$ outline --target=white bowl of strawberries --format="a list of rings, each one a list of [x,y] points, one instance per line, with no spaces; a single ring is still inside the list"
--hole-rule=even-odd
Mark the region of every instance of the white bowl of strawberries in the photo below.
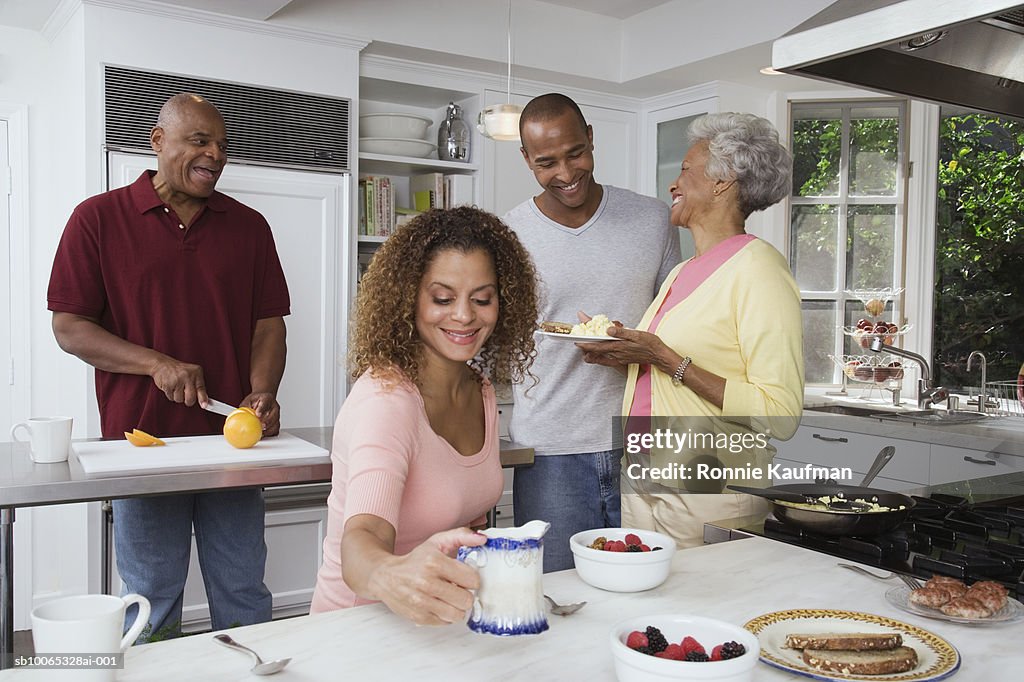
[[[699,616],[668,614],[637,617],[618,623],[612,630],[610,640],[616,675],[620,682],[653,682],[669,680],[695,680],[723,682],[749,682],[759,658],[760,647],[756,636],[742,627],[718,620]]]
[[[668,577],[676,547],[675,542],[671,537],[654,531],[624,528],[600,528],[578,532],[569,539],[577,573],[584,582],[601,589],[618,592],[635,592],[651,589],[663,583]]]

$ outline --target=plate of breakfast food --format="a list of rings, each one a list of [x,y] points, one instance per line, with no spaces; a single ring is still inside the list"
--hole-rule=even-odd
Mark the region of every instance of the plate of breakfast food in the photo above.
[[[960,668],[960,655],[953,645],[941,637],[922,628],[886,617],[858,612],[816,609],[795,609],[764,614],[746,623],[744,627],[758,637],[761,649],[760,659],[767,664],[785,671],[814,679],[836,681],[861,680],[899,680],[903,682],[932,682],[949,677]]]
[[[955,578],[944,576],[934,576],[920,588],[913,590],[905,586],[890,588],[885,595],[886,601],[902,610],[920,616],[957,623],[980,625],[1012,622],[1024,618],[1024,604],[1008,596],[1008,591],[1002,584],[992,581],[978,581],[969,586]]]
[[[618,339],[605,334],[606,330],[614,324],[605,314],[594,315],[589,321],[575,324],[560,322],[547,321],[540,323],[538,334],[548,337],[579,342],[613,341]]]

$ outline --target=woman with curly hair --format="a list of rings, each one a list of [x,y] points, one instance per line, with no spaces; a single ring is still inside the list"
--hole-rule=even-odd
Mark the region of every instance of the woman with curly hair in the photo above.
[[[498,217],[474,207],[427,211],[399,229],[379,248],[360,283],[351,356],[354,384],[337,418],[332,445],[333,475],[327,534],[311,610],[315,613],[381,600],[394,612],[420,624],[445,624],[464,620],[479,580],[476,571],[452,558],[460,545],[477,546],[487,539],[469,528],[479,526],[502,494],[503,482],[499,457],[497,404],[492,382],[523,382],[535,355],[533,337],[537,315],[536,279],[532,261],[514,233]]]

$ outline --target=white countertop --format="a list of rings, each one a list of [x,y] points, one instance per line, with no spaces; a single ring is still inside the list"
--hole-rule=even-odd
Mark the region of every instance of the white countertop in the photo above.
[[[920,423],[916,424],[859,416],[854,416],[817,412],[810,408],[832,405],[841,405],[887,412],[918,409],[913,401],[902,400],[902,408],[895,408],[890,401],[881,399],[867,400],[856,397],[859,391],[851,391],[850,397],[825,396],[826,389],[812,389],[805,390],[804,409],[800,425],[813,426],[949,446],[1024,456],[1024,419],[1019,416],[994,416],[977,423],[940,425]]]
[[[953,679],[969,682],[999,682],[1019,679],[1024,660],[1024,622],[977,627],[926,619],[896,609],[883,598],[888,585],[837,567],[836,558],[758,537],[677,551],[668,582],[644,593],[626,594],[601,591],[580,581],[573,569],[544,576],[545,591],[561,603],[588,600],[586,608],[571,617],[549,616],[550,630],[540,635],[504,638],[473,633],[461,625],[420,628],[375,605],[233,629],[230,635],[260,653],[265,660],[292,656],[292,664],[273,678],[275,682],[327,680],[565,680],[610,681],[615,679],[608,639],[610,628],[620,620],[646,614],[679,612],[709,616],[740,624],[767,612],[800,608],[861,611],[897,619],[931,631],[952,643],[962,653],[962,666]],[[215,644],[208,633],[129,649],[120,682],[183,680],[251,681],[249,658]],[[0,672],[0,681],[52,680],[45,670],[10,670]],[[755,681],[804,679],[758,663]]]

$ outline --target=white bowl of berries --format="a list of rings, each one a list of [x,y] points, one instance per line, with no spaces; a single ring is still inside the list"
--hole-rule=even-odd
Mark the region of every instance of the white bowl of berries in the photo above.
[[[617,679],[621,682],[653,682],[669,680],[713,680],[717,682],[749,682],[759,658],[760,647],[756,636],[742,627],[719,620],[694,615],[656,615],[631,618],[617,624],[611,632],[611,647]]]
[[[602,528],[582,531],[570,537],[570,545],[577,573],[584,582],[601,589],[618,592],[635,592],[651,589],[663,583],[668,577],[676,547],[675,541],[671,537],[654,531],[624,528]]]

